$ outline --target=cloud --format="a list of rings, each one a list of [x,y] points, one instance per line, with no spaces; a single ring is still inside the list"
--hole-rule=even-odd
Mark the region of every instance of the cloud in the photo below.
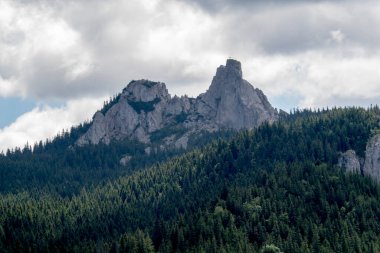
[[[361,54],[360,50],[352,55],[348,56],[338,51],[332,50],[324,53],[317,51],[311,51],[307,53],[295,55],[264,56],[258,57],[250,61],[246,62],[246,68],[251,70],[245,78],[249,80],[256,80],[252,83],[265,91],[271,101],[272,97],[278,99],[283,95],[287,97],[291,94],[297,99],[287,106],[281,103],[283,109],[290,109],[296,107],[308,107],[345,106],[368,106],[371,104],[379,103],[380,99],[380,73],[376,71],[377,67],[380,63],[380,54],[376,54],[369,57],[365,54]]]
[[[183,0],[191,4],[197,6],[207,12],[212,13],[216,13],[226,11],[226,10],[231,11],[235,11],[241,9],[248,9],[253,12],[266,8],[270,7],[270,8],[286,6],[293,5],[299,3],[315,3],[325,1],[323,0],[314,0],[310,1],[306,0],[289,0],[285,1],[281,0]],[[340,2],[342,1],[337,0]]]
[[[92,55],[85,48],[80,35],[75,30],[71,28],[63,18],[58,16],[52,7],[42,3],[31,4],[27,5],[14,1],[5,1],[0,1],[0,9],[2,9],[2,14],[0,14],[0,30],[2,31],[0,39],[0,75],[7,88],[0,91],[0,96],[33,96],[37,97],[56,96],[58,97],[68,92],[62,93],[62,90],[71,90],[75,85],[74,81],[89,73],[91,69]]]
[[[338,43],[342,43],[345,37],[345,35],[339,30],[334,30],[330,32],[330,33],[332,40],[333,40]]]
[[[0,130],[0,152],[17,147],[23,147],[27,142],[31,145],[41,140],[54,137],[64,129],[70,129],[71,126],[77,125],[87,119],[89,120],[97,109],[101,107],[103,99],[102,97],[97,99],[84,99],[68,101],[66,105],[60,107],[40,106],[35,107],[34,109],[18,117],[14,123]]]
[[[0,75],[5,82],[9,83],[9,91],[0,92],[1,96],[31,96],[41,99],[51,98],[66,99],[92,95],[97,96],[107,93],[116,93],[122,89],[124,84],[133,79],[146,78],[163,81],[173,85],[192,86],[200,79],[204,80],[202,67],[211,68],[209,62],[226,58],[214,48],[220,41],[213,35],[221,28],[211,17],[192,7],[177,1],[92,1],[91,6],[85,1],[59,1],[52,4],[48,1],[36,1],[32,4],[4,0],[0,7],[7,10],[8,15],[4,15],[1,19],[0,27],[3,31],[3,38],[0,42]],[[20,37],[18,42],[7,43],[15,37]]]
[[[380,9],[380,3],[366,0],[367,4],[348,1],[339,1],[331,2],[327,1],[319,2],[308,2],[297,1],[297,4],[269,5],[258,10],[254,8],[243,8],[233,12],[226,10],[214,15],[223,17],[225,24],[223,25],[227,31],[225,40],[227,45],[233,50],[241,54],[244,51],[252,56],[252,52],[270,55],[275,54],[296,54],[316,49],[321,51],[328,50],[337,46],[336,43],[331,43],[331,32],[335,31],[335,39],[338,32],[345,37],[346,44],[350,46],[361,47],[368,51],[379,50],[380,31],[369,28],[376,26],[380,23],[380,19],[377,14]]]
[[[266,93],[270,101],[287,110],[295,106],[306,107],[341,105],[367,105],[380,100],[378,89],[380,77],[377,69],[380,62],[380,25],[380,2],[372,0],[358,1],[344,0],[337,1],[275,0],[266,1],[230,0],[206,1],[154,0],[114,0],[110,1],[58,0],[54,1],[42,0],[27,1],[19,0],[2,0],[0,6],[0,97],[24,97],[48,103],[53,100],[67,105],[63,108],[39,107],[29,113],[41,116],[46,110],[51,113],[71,110],[70,101],[80,101],[83,97],[93,99],[118,93],[130,80],[142,78],[165,82],[171,94],[196,96],[207,89],[218,66],[225,63],[226,58],[231,57],[241,60],[245,78]],[[35,132],[33,140],[57,131],[54,125],[49,131],[43,128]],[[8,135],[19,139],[33,136],[30,131],[24,137],[20,130],[18,135]],[[60,121],[60,129],[77,120]],[[83,121],[88,117],[87,111],[81,113]]]
[[[380,25],[380,4],[372,1],[365,4],[352,1],[277,1],[202,1],[195,4],[189,1],[159,0],[128,1],[116,0],[107,2],[94,0],[89,5],[87,1],[14,1],[6,0],[1,2],[0,8],[5,11],[0,14],[0,28],[2,32],[0,43],[0,88],[0,95],[32,97],[39,99],[59,99],[64,100],[88,96],[102,96],[119,92],[127,82],[133,79],[145,78],[166,82],[172,92],[178,94],[188,94],[194,96],[206,90],[217,66],[223,64],[226,58],[230,56],[245,62],[263,58],[276,60],[279,55],[287,55],[289,60],[293,61],[312,52],[321,55],[327,55],[333,50],[337,50],[348,56],[355,50],[360,50],[369,55],[374,55],[380,48],[380,30],[367,28]],[[259,67],[256,73],[247,72],[248,75],[262,75]],[[211,11],[213,5],[218,5],[217,11]],[[270,71],[274,77],[280,75],[274,71]]]

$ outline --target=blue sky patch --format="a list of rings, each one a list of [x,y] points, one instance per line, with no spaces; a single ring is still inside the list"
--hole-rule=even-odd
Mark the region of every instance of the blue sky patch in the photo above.
[[[273,107],[284,110],[284,111],[289,112],[293,109],[297,108],[302,98],[303,97],[299,94],[295,92],[294,93],[286,92],[286,93],[270,98],[269,99]]]
[[[27,112],[32,110],[37,104],[36,101],[35,101],[28,99],[24,99],[17,97],[12,97],[10,98],[0,98],[0,128],[3,128],[9,125],[13,122],[21,115]]]

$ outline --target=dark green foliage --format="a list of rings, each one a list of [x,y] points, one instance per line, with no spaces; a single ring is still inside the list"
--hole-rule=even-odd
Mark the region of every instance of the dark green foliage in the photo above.
[[[267,245],[262,248],[261,253],[281,253],[280,249],[274,245],[272,243],[271,245]]]
[[[132,84],[136,82],[139,82],[144,86],[148,88],[151,88],[157,84],[159,84],[159,82],[152,81],[148,80],[143,80],[135,81],[137,80],[132,80],[123,90],[123,92],[125,92],[127,88],[130,84]]]
[[[155,143],[160,142],[165,138],[173,135],[178,136],[179,136],[185,133],[187,130],[186,128],[179,126],[167,126],[152,133],[150,138],[151,142]]]
[[[120,237],[120,253],[153,253],[154,249],[153,244],[151,238],[140,230],[137,230],[137,232],[132,234],[126,234]]]
[[[147,80],[143,80],[145,81],[141,84],[148,88],[151,88],[157,84],[159,83],[157,82]]]
[[[181,112],[181,114],[175,116],[175,119],[176,123],[181,123],[185,122],[188,116],[189,115],[183,112]]]
[[[232,130],[221,130],[211,133],[210,133],[206,131],[201,131],[197,133],[191,134],[190,134],[188,142],[188,147],[202,147],[210,143],[214,140],[221,139],[225,140],[229,140],[237,135],[236,131]]]
[[[143,111],[147,113],[148,112],[150,112],[154,110],[154,106],[162,100],[159,98],[155,98],[154,100],[147,102],[139,101],[135,101],[129,100],[127,101],[130,106],[138,113],[140,114]]]
[[[185,152],[185,150],[169,147],[163,151],[160,147],[163,138],[174,134],[180,136],[185,130],[181,128],[163,129],[153,141],[151,154],[145,154],[146,145],[134,140],[125,140],[114,142],[109,145],[101,143],[97,145],[88,145],[81,147],[74,145],[75,141],[88,129],[89,123],[75,128],[72,128],[70,132],[63,132],[51,141],[36,143],[33,148],[27,146],[23,149],[16,149],[12,151],[8,151],[6,156],[0,154],[0,193],[18,192],[23,191],[56,193],[64,197],[78,194],[83,187],[89,187],[133,173],[133,172],[163,161]],[[219,131],[211,134],[205,132],[190,139],[187,151],[211,142],[214,138],[232,136],[234,132]],[[133,156],[126,166],[121,166],[119,162],[124,155]]]
[[[58,193],[63,196],[68,196],[79,193],[80,189],[84,186],[89,186],[105,180],[103,179],[115,179],[119,176],[124,175],[129,171],[146,165],[146,160],[141,158],[145,156],[144,145],[135,141],[125,141],[114,143],[108,146],[103,144],[96,145],[89,145],[84,147],[70,146],[65,137],[58,137],[52,142],[47,142],[46,146],[41,143],[36,145],[33,151],[26,149],[19,151],[9,152],[8,156],[0,156],[0,192],[12,192],[35,189]],[[126,154],[132,155],[134,157],[127,168],[120,166],[119,161],[121,157]],[[63,143],[59,143],[61,138]]]
[[[335,166],[338,153],[352,147],[360,154],[363,150],[363,145],[377,128],[379,110],[337,109],[318,113],[298,112],[273,125],[265,124],[252,132],[244,131],[228,141],[221,140],[152,168],[136,172],[90,189],[82,189],[79,195],[63,198],[49,193],[36,195],[33,191],[0,195],[0,252],[119,252],[231,252],[275,252],[296,253],[319,252],[380,252],[380,186],[369,178],[353,174],[346,174]]]
[[[109,101],[105,101],[102,110],[101,108],[101,112],[104,116],[108,111],[108,110],[118,102],[120,98],[121,94],[119,94],[111,98],[110,99]]]
[[[139,82],[143,85],[148,88],[151,88],[157,84],[159,84],[159,82],[152,81],[148,80],[144,80],[145,79],[141,80],[138,81],[134,80],[133,80],[129,82],[127,86],[123,89],[123,93],[124,92],[126,91],[128,86],[131,84],[136,83],[134,82]]]

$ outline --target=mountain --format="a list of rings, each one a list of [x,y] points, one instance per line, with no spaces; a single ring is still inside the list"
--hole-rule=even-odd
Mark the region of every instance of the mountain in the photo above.
[[[379,130],[379,108],[365,110],[360,108],[341,108],[321,111],[296,111],[271,124],[264,123],[250,131],[243,130],[229,140],[219,140],[168,161],[92,187],[84,187],[79,194],[69,197],[61,197],[56,194],[35,189],[12,194],[0,194],[0,252],[119,252],[123,253],[154,252],[167,253],[194,252],[282,252],[286,253],[339,252],[355,253],[359,252],[380,253],[380,187],[372,178],[345,171],[337,166],[340,154],[350,149],[363,159],[368,153],[376,154],[376,134]],[[114,148],[112,141],[109,145],[87,145],[77,149]],[[97,153],[90,153],[89,159],[98,160],[104,149]],[[81,171],[80,161],[73,160]]]
[[[207,92],[195,98],[170,96],[164,84],[145,80],[133,81],[119,94],[96,113],[92,122],[79,125],[49,141],[0,154],[0,252],[121,252],[136,253],[255,252],[311,253],[315,252],[380,253],[380,110],[377,106],[369,108],[338,108],[318,110],[295,110],[289,114],[279,114],[271,106],[262,92],[243,80],[240,63],[230,58],[225,66],[220,66]]]
[[[93,118],[93,122],[87,132],[78,139],[77,144],[81,146],[87,144],[109,143],[113,140],[134,139],[147,144],[159,140],[166,146],[173,144],[178,148],[186,148],[190,137],[202,131],[213,132],[222,129],[251,129],[260,125],[264,122],[273,122],[278,119],[278,113],[270,104],[262,91],[253,87],[250,83],[243,79],[241,63],[232,59],[228,59],[225,66],[220,66],[217,71],[207,92],[195,98],[171,96],[164,83],[150,81],[146,80],[132,81],[128,85],[105,110],[97,111]],[[167,133],[172,134],[162,134],[163,130]]]

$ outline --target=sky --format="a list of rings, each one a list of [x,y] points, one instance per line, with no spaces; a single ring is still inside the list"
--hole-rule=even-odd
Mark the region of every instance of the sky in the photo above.
[[[244,78],[256,87],[264,91],[273,106],[288,111],[294,108],[317,108],[337,106],[369,106],[380,102],[380,1],[368,0],[359,1],[349,0],[322,1],[310,0],[144,0],[0,0],[0,150],[51,138],[62,130],[90,119],[96,110],[101,108],[103,101],[121,91],[131,80],[146,79],[165,82],[170,94],[195,96],[206,91],[218,66],[225,64],[226,59],[230,57],[241,61]]]

